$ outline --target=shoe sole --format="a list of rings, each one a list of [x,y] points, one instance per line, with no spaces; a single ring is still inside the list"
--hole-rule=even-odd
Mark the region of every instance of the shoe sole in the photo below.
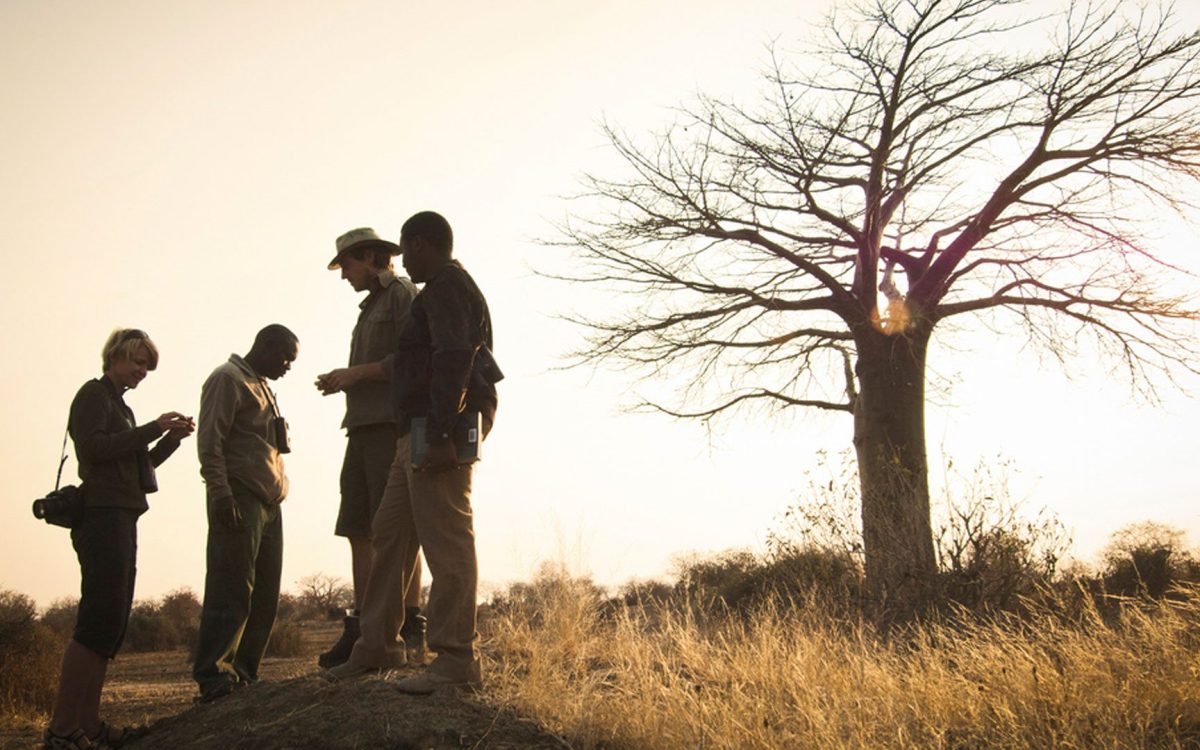
[[[383,668],[364,668],[363,670],[351,674],[343,675],[336,675],[330,669],[320,673],[321,678],[327,682],[334,683],[359,679],[364,677],[377,676],[383,672]]]

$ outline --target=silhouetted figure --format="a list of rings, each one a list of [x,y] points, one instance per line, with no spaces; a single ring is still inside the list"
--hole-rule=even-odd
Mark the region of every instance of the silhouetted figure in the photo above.
[[[356,292],[369,292],[360,305],[360,313],[351,338],[349,365],[317,376],[316,386],[323,394],[346,393],[346,414],[342,424],[348,435],[340,479],[341,502],[334,533],[348,538],[351,548],[354,595],[354,610],[345,617],[343,633],[331,649],[318,657],[318,665],[328,668],[344,663],[360,633],[359,615],[371,565],[371,524],[382,497],[396,452],[398,427],[392,402],[390,382],[401,333],[409,323],[411,303],[417,292],[411,281],[394,273],[392,257],[400,252],[398,245],[381,239],[371,228],[357,228],[336,239],[336,255],[327,267],[341,270],[341,275]],[[414,658],[424,654],[424,619],[420,610],[420,570],[419,563],[406,595],[405,639]]]
[[[473,467],[461,461],[454,442],[465,416],[474,415],[476,432],[488,433],[495,416],[499,374],[491,358],[492,326],[486,301],[470,276],[452,256],[453,236],[448,221],[434,212],[422,212],[411,217],[403,226],[400,243],[404,266],[414,281],[425,285],[411,306],[413,319],[403,338],[393,381],[400,418],[420,424],[428,445],[416,466],[412,458],[413,433],[401,438],[385,494],[374,521],[373,562],[362,611],[360,636],[347,663],[329,672],[337,679],[406,663],[405,644],[399,634],[404,622],[404,607],[396,595],[395,579],[411,582],[419,544],[433,579],[428,602],[428,647],[438,655],[423,673],[396,682],[400,691],[425,695],[443,687],[481,687],[476,625],[477,563],[470,496]]]
[[[287,427],[267,381],[284,377],[298,353],[298,338],[281,324],[262,328],[245,358],[234,355],[214,370],[202,387],[198,432],[198,450],[207,496],[208,524],[206,581],[193,676],[199,685],[202,701],[212,701],[258,679],[258,668],[268,642],[277,609],[281,575],[283,534],[280,505],[287,495],[288,485],[281,454],[288,452]]]
[[[113,729],[99,718],[100,696],[109,660],[115,657],[123,641],[133,601],[136,566],[137,520],[148,508],[146,495],[158,490],[154,469],[176,451],[182,439],[194,432],[194,422],[179,412],[168,412],[139,427],[122,394],[137,387],[158,364],[159,352],[147,333],[136,329],[117,329],[109,336],[102,349],[102,376],[82,385],[71,404],[68,428],[75,447],[84,505],[82,519],[71,530],[72,543],[78,557],[82,574],[81,593],[75,630],[65,649],[58,692],[50,725],[44,733],[44,749],[65,750],[93,746],[118,747],[146,732],[144,728]]]

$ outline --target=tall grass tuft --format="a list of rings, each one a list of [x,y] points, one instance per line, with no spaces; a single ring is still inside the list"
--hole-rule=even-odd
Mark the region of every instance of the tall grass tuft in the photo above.
[[[532,606],[496,607],[486,623],[489,684],[499,697],[557,731],[578,748],[946,748],[1195,748],[1200,740],[1200,588],[1184,589],[1176,600],[1127,602],[1116,624],[1101,618],[1086,598],[1026,607],[1022,616],[915,625],[902,637],[881,638],[868,625],[830,619],[822,608],[767,602],[754,611],[696,621],[694,608],[637,604],[599,618],[594,590],[545,573],[524,597]]]
[[[0,720],[4,721],[48,713],[55,697],[60,660],[62,655],[62,643],[57,635],[36,620],[36,607],[29,597],[6,590],[0,590]]]

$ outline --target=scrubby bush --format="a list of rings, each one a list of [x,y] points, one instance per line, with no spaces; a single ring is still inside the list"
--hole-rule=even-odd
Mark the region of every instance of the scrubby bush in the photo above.
[[[36,605],[30,597],[22,594],[6,590],[0,590],[0,639],[5,639],[11,634],[27,628],[36,618]]]
[[[197,636],[201,606],[196,596],[190,589],[182,588],[169,593],[159,600],[137,602],[131,612],[123,649],[130,652],[147,652],[168,650],[181,647],[193,648]]]
[[[675,588],[675,603],[688,605],[696,614],[749,613],[768,604],[772,606],[819,606],[828,611],[846,612],[857,606],[861,594],[862,580],[861,563],[843,550],[793,544],[778,547],[765,555],[757,555],[745,550],[730,551],[713,556],[685,558],[677,562],[677,582]]]
[[[1147,521],[1129,525],[1114,533],[1102,554],[1104,588],[1107,593],[1122,596],[1146,596],[1156,599],[1163,597],[1175,584],[1200,582],[1200,563],[1193,554],[1184,547],[1184,531],[1163,524]]]
[[[301,619],[304,609],[298,597],[286,592],[281,592],[279,596],[277,610],[277,617],[281,619]]]
[[[122,648],[125,652],[149,652],[169,650],[183,644],[182,637],[174,623],[162,615],[160,605],[155,602],[140,602],[135,604],[131,611]]]
[[[1015,611],[1025,598],[1037,595],[1056,580],[1059,563],[1071,545],[1071,537],[1059,519],[1045,509],[1031,516],[1023,513],[1019,503],[1011,498],[1008,485],[1009,465],[1001,461],[995,469],[981,462],[966,480],[954,483],[957,489],[947,492],[942,521],[937,529],[935,544],[940,572],[934,596],[938,603],[950,603],[979,612]]]
[[[664,604],[671,601],[675,593],[675,587],[671,584],[656,580],[632,580],[618,587],[616,601],[625,606],[652,606]]]
[[[277,617],[265,652],[268,657],[296,657],[304,654],[303,641],[303,630],[301,624],[294,619]]]
[[[171,592],[164,596],[159,606],[159,615],[170,624],[177,634],[178,645],[194,646],[197,639],[200,617],[202,606],[195,593],[188,588],[184,587]]]
[[[60,598],[53,601],[49,607],[43,612],[39,621],[59,637],[63,639],[69,639],[73,633],[75,627],[79,602],[79,598]]]
[[[35,604],[28,596],[6,590],[0,590],[0,716],[13,718],[49,712],[54,700],[62,651],[62,641],[47,627],[37,621]]]
[[[487,607],[489,613],[510,615],[519,614],[530,622],[541,623],[545,613],[553,609],[552,604],[567,599],[577,602],[584,602],[583,606],[598,616],[607,593],[586,577],[573,577],[559,564],[545,563],[540,567],[533,581],[514,583],[504,590],[493,595]]]

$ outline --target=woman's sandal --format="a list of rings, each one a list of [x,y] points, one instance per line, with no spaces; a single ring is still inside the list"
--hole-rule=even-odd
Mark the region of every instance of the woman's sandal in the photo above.
[[[109,750],[110,746],[102,741],[89,739],[85,731],[80,728],[69,735],[57,735],[47,728],[43,735],[44,742],[41,750]]]
[[[89,738],[93,743],[115,750],[147,734],[150,730],[144,726],[131,727],[127,726],[120,729],[119,734],[115,734],[113,727],[105,722],[101,722],[100,727],[96,734]]]

